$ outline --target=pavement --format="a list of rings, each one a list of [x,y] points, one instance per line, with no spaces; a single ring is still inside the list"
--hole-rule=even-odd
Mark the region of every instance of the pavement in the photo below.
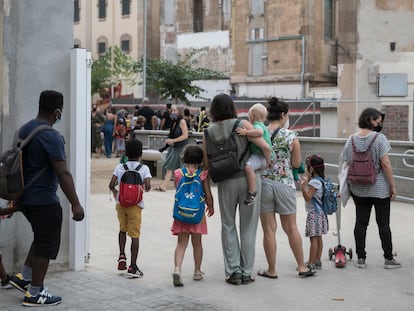
[[[341,226],[340,233],[342,243],[347,249],[354,248],[353,230],[354,218],[354,207],[351,201],[341,212],[341,220],[337,222],[335,216],[329,216],[330,232],[324,236],[323,267],[314,277],[303,279],[298,277],[295,262],[286,236],[279,225],[277,233],[277,259],[278,279],[270,279],[257,276],[253,284],[236,286],[227,284],[225,278],[220,233],[220,218],[217,200],[217,188],[212,187],[216,205],[216,214],[208,220],[208,235],[203,237],[204,255],[202,269],[205,273],[203,281],[192,281],[193,264],[191,243],[187,248],[182,271],[184,287],[175,288],[172,282],[173,260],[176,238],[171,235],[173,189],[166,192],[150,191],[144,195],[146,205],[143,214],[138,265],[144,273],[143,278],[131,279],[117,270],[118,245],[117,241],[118,227],[114,201],[110,201],[106,188],[100,193],[91,193],[90,244],[90,259],[83,271],[52,271],[47,274],[45,284],[52,294],[62,296],[64,301],[59,305],[44,308],[48,310],[161,310],[346,310],[413,310],[414,298],[414,211],[412,204],[392,202],[391,227],[396,259],[402,263],[402,269],[385,270],[374,211],[367,234],[367,269],[355,268],[356,259],[348,260],[345,268],[337,269],[328,257],[328,250],[338,245],[338,222]],[[0,311],[21,310],[23,294],[14,289],[0,290]],[[257,235],[255,270],[266,268],[266,261],[262,246],[262,230],[259,224]],[[297,221],[300,232],[304,234],[306,212],[301,192],[297,192],[298,215]],[[309,249],[309,241],[302,234],[304,252],[306,261]]]

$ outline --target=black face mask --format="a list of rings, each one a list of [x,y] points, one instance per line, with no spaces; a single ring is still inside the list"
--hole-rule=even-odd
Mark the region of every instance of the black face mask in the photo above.
[[[372,129],[376,132],[381,132],[382,128],[382,125],[380,124],[378,125]]]

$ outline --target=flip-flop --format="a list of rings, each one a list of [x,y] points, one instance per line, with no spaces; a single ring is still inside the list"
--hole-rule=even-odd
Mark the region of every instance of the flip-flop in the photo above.
[[[154,188],[155,190],[163,192],[165,192],[167,191],[160,186],[158,186]]]
[[[257,275],[264,277],[273,279],[277,279],[278,277],[277,275],[273,276],[269,274],[268,273],[266,270],[259,270],[257,273]]]

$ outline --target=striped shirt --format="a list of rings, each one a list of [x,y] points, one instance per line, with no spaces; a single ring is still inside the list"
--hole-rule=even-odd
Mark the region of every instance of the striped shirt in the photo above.
[[[390,187],[389,182],[385,176],[380,164],[380,159],[390,151],[391,147],[385,135],[379,133],[378,136],[371,147],[372,157],[377,169],[377,179],[375,184],[369,185],[353,184],[349,182],[349,188],[351,193],[359,197],[384,198],[390,197]],[[376,134],[376,132],[372,132],[365,136],[360,136],[355,134],[349,137],[344,147],[342,154],[342,158],[347,162],[351,162],[353,153],[351,138],[353,136],[354,138],[354,143],[358,151],[365,151]]]

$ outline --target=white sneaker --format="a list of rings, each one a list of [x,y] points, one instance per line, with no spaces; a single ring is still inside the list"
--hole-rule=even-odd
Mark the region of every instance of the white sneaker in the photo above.
[[[386,259],[385,262],[384,267],[385,269],[389,269],[400,268],[401,267],[401,263],[398,262],[394,259]]]

